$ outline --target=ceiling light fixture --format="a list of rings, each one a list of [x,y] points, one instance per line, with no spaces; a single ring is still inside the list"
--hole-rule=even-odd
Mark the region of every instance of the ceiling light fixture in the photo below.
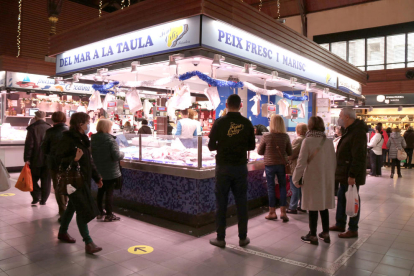
[[[79,80],[82,75],[82,73],[76,73],[72,75],[73,81],[74,82],[79,82]]]
[[[108,71],[108,68],[99,68],[101,69],[97,69],[97,76],[101,76],[105,75]]]
[[[140,65],[140,62],[138,61],[133,61],[131,64],[131,72],[136,72],[139,70],[137,69]]]
[[[291,77],[290,80],[290,86],[294,87],[295,86],[295,82],[297,82],[297,78]]]
[[[257,66],[253,64],[244,63],[246,64],[244,64],[244,68],[242,72],[243,73],[250,74],[253,70],[257,68]]]
[[[274,80],[278,80],[279,79],[278,72],[276,71],[272,71],[271,74],[271,79]]]
[[[217,54],[215,54],[214,57],[212,64],[213,66],[217,67],[221,66],[221,61],[224,61],[225,59],[225,57],[221,55]]]
[[[55,77],[54,80],[54,84],[57,85],[61,83],[59,82],[63,80],[63,78],[61,77]]]

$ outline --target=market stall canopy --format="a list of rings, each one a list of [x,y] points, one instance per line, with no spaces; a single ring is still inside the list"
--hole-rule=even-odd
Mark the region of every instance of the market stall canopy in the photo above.
[[[145,1],[132,6],[81,25],[63,33],[51,37],[50,54],[55,55],[88,44],[119,35],[169,22],[202,14],[229,24],[255,35],[268,42],[281,47],[360,83],[365,84],[367,80],[367,74],[299,34],[268,16],[258,11],[247,4],[234,0],[215,1],[211,0],[188,0],[184,1],[164,0],[157,1]]]

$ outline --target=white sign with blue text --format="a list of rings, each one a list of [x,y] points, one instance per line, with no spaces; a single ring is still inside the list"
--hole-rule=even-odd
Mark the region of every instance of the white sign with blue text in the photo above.
[[[218,50],[250,61],[256,64],[261,64],[265,66],[311,80],[315,82],[335,88],[337,88],[337,84],[338,74],[331,70],[310,60],[278,46],[240,29],[219,21],[203,16],[202,25],[202,46]]]
[[[56,74],[60,74],[73,72],[92,67],[102,66],[112,63],[168,52],[199,46],[200,28],[200,16],[189,18],[176,21],[132,32],[107,39],[67,51],[57,56],[56,70]]]
[[[51,79],[44,75],[29,74],[23,73],[11,72],[7,72],[7,80],[6,87],[21,88],[48,91],[65,92],[78,93],[91,94],[94,90],[90,84],[75,83],[72,84],[61,81],[56,85],[54,79]]]

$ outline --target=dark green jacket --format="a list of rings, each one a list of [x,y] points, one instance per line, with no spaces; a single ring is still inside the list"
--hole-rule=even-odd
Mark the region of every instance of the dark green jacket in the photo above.
[[[121,176],[121,173],[119,165],[119,161],[124,158],[124,153],[121,152],[117,143],[114,136],[108,133],[97,133],[91,136],[91,146],[93,159],[95,163],[96,167],[98,171],[101,175],[103,180],[110,180],[115,179]]]

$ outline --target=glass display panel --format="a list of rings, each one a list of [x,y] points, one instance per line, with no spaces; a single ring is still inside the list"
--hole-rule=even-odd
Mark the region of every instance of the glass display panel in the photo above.
[[[376,65],[374,66],[367,66],[367,71],[374,70],[382,70],[384,69],[384,65]]]
[[[414,62],[414,33],[409,33],[408,36],[407,42],[408,52],[407,61],[410,62]],[[407,67],[413,67],[411,66],[413,65],[409,66]]]
[[[388,64],[386,65],[386,69],[394,69],[401,68],[405,68],[405,63],[399,63],[395,64]]]
[[[9,123],[5,123],[0,126],[0,144],[4,145],[11,144],[24,144],[25,142],[26,137],[27,133],[26,127],[12,127]]]

